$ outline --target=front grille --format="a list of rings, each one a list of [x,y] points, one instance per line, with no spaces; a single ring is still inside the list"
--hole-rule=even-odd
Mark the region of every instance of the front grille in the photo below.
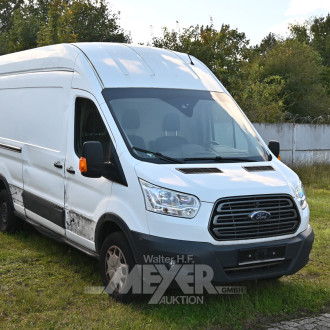
[[[300,224],[300,217],[295,203],[289,195],[260,195],[256,196],[240,196],[221,199],[216,202],[211,218],[210,225],[210,234],[217,240],[233,240],[252,239],[269,237],[285,235],[294,233],[298,228]],[[250,218],[249,215],[256,211],[265,211],[270,213],[270,219],[257,221]]]

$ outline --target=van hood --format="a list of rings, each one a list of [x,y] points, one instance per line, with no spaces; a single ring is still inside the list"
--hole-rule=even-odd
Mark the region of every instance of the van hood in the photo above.
[[[139,162],[135,167],[136,173],[138,177],[152,184],[166,188],[197,196],[201,201],[213,203],[220,198],[234,196],[268,194],[278,194],[282,193],[294,196],[294,190],[297,185],[299,178],[292,172],[288,172],[284,174],[278,166],[272,162],[250,163],[202,164],[158,164]],[[217,168],[222,172],[214,173],[184,174],[180,169],[196,169]],[[274,170],[259,169],[259,171],[249,172],[243,167],[260,167],[271,166]],[[286,175],[291,174],[290,178]]]

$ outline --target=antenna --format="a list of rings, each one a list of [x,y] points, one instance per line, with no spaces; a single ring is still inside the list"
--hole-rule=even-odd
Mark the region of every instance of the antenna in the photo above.
[[[190,62],[191,65],[195,65],[194,64],[189,54],[187,54],[189,58]]]

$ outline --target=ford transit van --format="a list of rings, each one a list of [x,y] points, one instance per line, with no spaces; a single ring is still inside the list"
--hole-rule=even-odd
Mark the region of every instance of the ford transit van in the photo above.
[[[157,48],[111,43],[78,43],[56,45],[0,56],[0,229],[4,232],[14,231],[25,220],[39,230],[100,259],[101,276],[105,286],[114,281],[112,295],[118,298],[122,297],[130,270],[151,260],[155,256],[163,256],[168,268],[186,256],[196,264],[203,264],[213,268],[213,283],[231,283],[244,280],[278,277],[298,272],[308,261],[314,237],[309,221],[309,209],[302,183],[296,174],[279,160],[279,144],[273,141],[267,146],[229,93],[207,67],[193,56]]]

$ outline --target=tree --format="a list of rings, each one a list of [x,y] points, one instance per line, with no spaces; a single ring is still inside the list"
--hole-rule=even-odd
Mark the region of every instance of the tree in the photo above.
[[[320,55],[310,46],[305,43],[301,43],[297,40],[289,39],[275,45],[268,53],[264,61],[264,76],[280,76],[285,82],[285,87],[282,95],[285,96],[285,104],[286,110],[293,114],[308,115],[316,116],[328,113],[328,109],[330,102],[326,87],[322,78],[324,68]]]
[[[264,38],[263,38],[260,44],[255,46],[250,49],[250,54],[249,59],[253,59],[257,57],[264,57],[274,46],[278,44],[278,39],[274,33],[270,33]]]
[[[249,42],[246,38],[245,34],[237,31],[237,29],[231,29],[229,25],[223,24],[219,31],[215,29],[211,20],[211,24],[204,27],[198,25],[183,29],[182,31],[170,31],[166,28],[163,29],[163,36],[159,38],[153,38],[152,44],[157,47],[164,48],[187,53],[196,57],[207,65],[210,70],[216,75],[229,90],[235,83],[241,65],[247,57],[247,47]]]
[[[310,31],[309,32],[310,26],[309,28],[310,23],[307,21],[302,24],[289,24],[290,38],[293,39],[297,40],[298,42],[303,43],[309,44],[311,40]]]
[[[284,88],[285,86],[285,81],[278,75],[265,75],[263,64],[261,58],[257,58],[251,62],[245,62],[241,69],[240,76],[236,83],[232,93],[236,100],[250,120],[254,122],[276,122],[280,121],[284,118],[285,112],[284,102],[285,98]]]
[[[66,42],[73,42],[77,41],[77,35],[74,34],[71,23],[71,19],[72,13],[69,11],[67,1],[55,0],[49,4],[49,9],[47,19],[47,21],[43,23],[37,36],[37,45],[40,46],[48,45]]]
[[[301,24],[291,24],[289,27],[291,33],[290,37],[299,41],[299,42],[308,44],[314,48],[321,55],[324,65],[330,66],[330,13],[325,17],[315,17],[306,21]]]
[[[0,34],[7,32],[11,29],[12,25],[12,17],[15,10],[21,7],[24,2],[24,0],[0,0]]]
[[[8,53],[9,45],[9,32],[11,29],[13,25],[13,21],[14,11],[20,8],[24,1],[25,0],[0,0],[0,55],[2,55]]]
[[[28,6],[24,6],[19,8],[14,11],[12,27],[8,33],[8,52],[14,52],[36,47],[37,46],[36,39],[40,26],[40,22],[39,17],[31,13]]]
[[[8,0],[4,1],[0,0],[0,55],[16,51],[33,48],[40,46],[65,42],[86,41],[105,41],[130,42],[130,36],[124,32],[118,23],[119,16],[111,12],[106,5],[105,0],[67,0],[63,1],[59,0]]]
[[[330,97],[330,13],[325,17],[314,18],[313,22],[310,29],[312,37],[311,46],[318,51],[322,58],[323,63],[325,66],[323,73],[323,80],[327,87],[327,92]]]
[[[125,34],[118,24],[118,16],[110,12],[104,1],[102,0],[97,5],[92,3],[91,1],[73,1],[70,8],[72,18],[71,19],[72,32],[77,36],[77,40],[83,42],[97,41],[102,42],[123,42],[125,43],[130,42],[130,36]]]
[[[117,23],[118,16],[110,12],[103,0],[97,2],[93,2],[89,0],[84,0],[68,2],[56,0],[49,3],[49,11],[47,16],[47,20],[40,29],[37,40],[38,46],[64,42],[73,42],[77,41],[86,42],[97,41],[104,42],[108,41],[125,42],[130,42],[130,37],[126,35]]]
[[[259,48],[262,54],[266,54],[269,51],[276,45],[278,44],[278,39],[274,33],[270,33],[264,38],[263,38],[260,44],[260,46]]]
[[[8,34],[5,32],[4,32],[0,34],[0,56],[8,53],[9,44],[8,41]]]

